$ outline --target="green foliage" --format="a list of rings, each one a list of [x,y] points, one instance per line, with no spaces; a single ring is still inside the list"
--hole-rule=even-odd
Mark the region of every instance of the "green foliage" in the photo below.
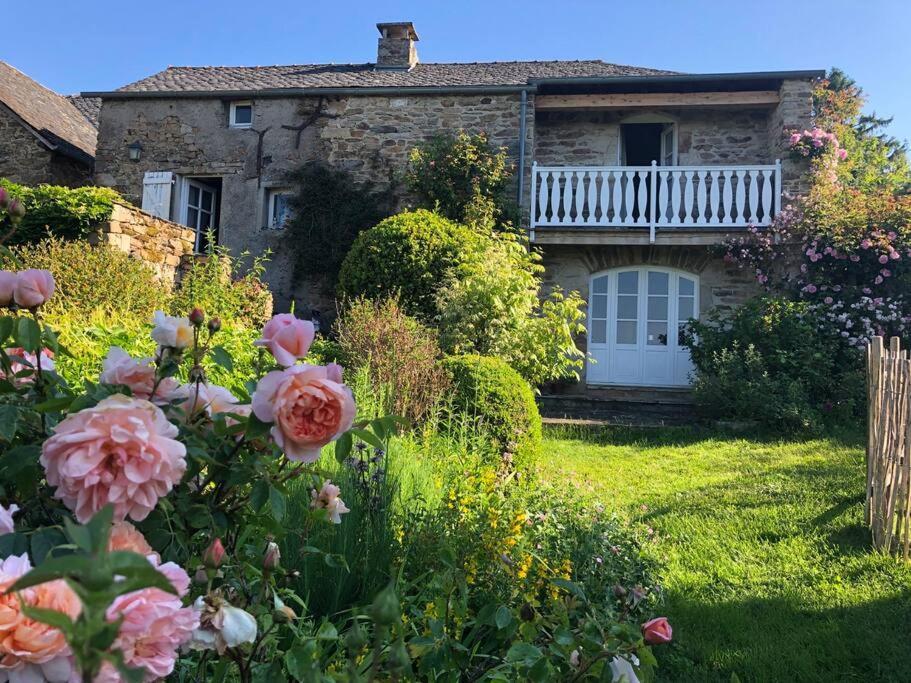
[[[335,285],[342,262],[355,239],[361,232],[373,226],[391,213],[390,194],[375,191],[370,183],[359,183],[346,171],[329,167],[321,163],[309,163],[291,174],[288,179],[297,189],[292,201],[293,217],[286,229],[286,244],[294,252],[294,279],[299,280],[322,275],[330,286]]]
[[[426,208],[437,212],[449,219],[485,233],[496,227],[507,228],[516,211],[509,195],[513,170],[504,147],[494,148],[483,133],[472,135],[462,131],[455,135],[441,135],[424,144],[411,148],[410,165],[405,177],[408,188],[420,198]]]
[[[116,192],[108,188],[89,186],[75,188],[47,185],[31,187],[16,184],[0,178],[0,187],[6,188],[12,196],[19,199],[24,205],[26,213],[7,244],[16,244],[36,241],[48,236],[54,236],[69,240],[85,238],[97,225],[111,217],[114,201],[123,201]]]
[[[818,430],[825,425],[857,414],[863,407],[862,356],[851,349],[846,349],[838,337],[824,331],[811,308],[807,304],[779,298],[756,298],[739,307],[727,318],[715,311],[704,321],[692,323],[687,342],[697,372],[694,387],[696,401],[701,410],[709,417],[747,420],[785,431]]]
[[[454,268],[439,290],[437,299],[442,346],[448,354],[476,354],[503,358],[534,386],[553,380],[577,378],[585,356],[575,345],[575,338],[584,333],[584,302],[576,291],[566,295],[556,287],[543,300],[539,298],[543,268],[538,254],[528,249],[526,242],[510,235],[491,238],[481,258],[468,260]]]
[[[235,258],[225,246],[213,245],[213,240],[208,240],[209,247],[206,256],[194,260],[188,270],[183,274],[171,301],[170,308],[174,315],[185,315],[194,308],[201,308],[210,317],[218,317],[225,321],[233,321],[242,326],[260,329],[272,315],[272,298],[268,287],[261,279],[269,253],[251,258],[246,252]]]
[[[376,300],[397,296],[404,311],[426,323],[433,321],[437,315],[436,294],[441,284],[453,268],[481,254],[488,243],[487,239],[464,227],[426,210],[418,210],[399,214],[386,219],[358,236],[342,265],[339,280],[339,292],[342,297],[353,298],[361,296]]]
[[[336,321],[335,329],[340,351],[340,362],[349,370],[356,373],[363,368],[369,380],[370,393],[380,401],[376,413],[398,415],[416,423],[435,411],[447,388],[447,377],[437,362],[441,354],[435,331],[405,314],[396,299],[391,298],[376,302],[360,298],[353,301]]]
[[[522,470],[529,467],[536,459],[540,449],[542,423],[532,390],[526,381],[502,359],[475,355],[447,357],[443,363],[452,380],[450,411],[464,414],[476,422],[479,428],[487,432],[498,448],[497,454],[506,466]]]

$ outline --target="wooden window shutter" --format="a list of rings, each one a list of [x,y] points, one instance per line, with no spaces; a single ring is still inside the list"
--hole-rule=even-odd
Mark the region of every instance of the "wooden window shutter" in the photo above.
[[[142,210],[161,218],[170,219],[170,209],[172,188],[174,173],[166,172],[145,172],[143,183]]]

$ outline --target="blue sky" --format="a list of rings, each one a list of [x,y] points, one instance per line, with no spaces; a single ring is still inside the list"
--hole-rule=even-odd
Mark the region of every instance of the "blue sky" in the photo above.
[[[172,65],[244,65],[374,61],[378,21],[413,20],[420,36],[419,55],[423,61],[466,61],[599,58],[607,61],[691,72],[747,71],[842,67],[867,91],[870,109],[896,118],[890,132],[903,139],[911,139],[911,78],[908,73],[911,62],[911,2],[896,0],[766,0],[759,2],[689,0],[615,1],[562,0],[511,2],[465,0],[382,3],[350,0],[340,2],[167,0],[42,0],[5,3],[0,57],[59,93],[113,89]]]

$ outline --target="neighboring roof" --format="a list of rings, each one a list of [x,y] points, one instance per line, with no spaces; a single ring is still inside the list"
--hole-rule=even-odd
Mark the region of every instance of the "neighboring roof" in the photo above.
[[[89,162],[95,155],[97,131],[70,100],[46,88],[5,62],[0,61],[0,102],[7,107],[52,149]]]
[[[66,97],[83,115],[96,130],[99,124],[99,118],[102,99],[97,97],[83,97],[79,95],[71,95]]]
[[[579,61],[549,61],[462,63],[420,63],[408,70],[376,69],[373,64],[342,64],[236,67],[170,67],[156,74],[120,88],[117,93],[144,93],[157,92],[178,93],[233,92],[290,89],[346,88],[393,88],[434,87],[439,88],[523,86],[536,79],[659,75],[674,72],[606,63],[600,60]]]

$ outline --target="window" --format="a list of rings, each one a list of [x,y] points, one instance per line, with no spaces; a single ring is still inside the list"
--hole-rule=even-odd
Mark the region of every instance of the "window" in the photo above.
[[[292,193],[288,188],[269,190],[267,197],[268,206],[267,209],[267,222],[266,227],[269,229],[278,230],[283,229],[292,216],[291,203]]]
[[[252,126],[253,116],[253,103],[250,101],[240,101],[236,102],[231,102],[230,107],[229,126],[237,128],[248,128]]]
[[[183,187],[182,218],[181,222],[196,232],[195,252],[200,253],[205,252],[208,247],[209,233],[213,235],[217,244],[219,224],[219,209],[221,190],[221,178],[187,178]]]

